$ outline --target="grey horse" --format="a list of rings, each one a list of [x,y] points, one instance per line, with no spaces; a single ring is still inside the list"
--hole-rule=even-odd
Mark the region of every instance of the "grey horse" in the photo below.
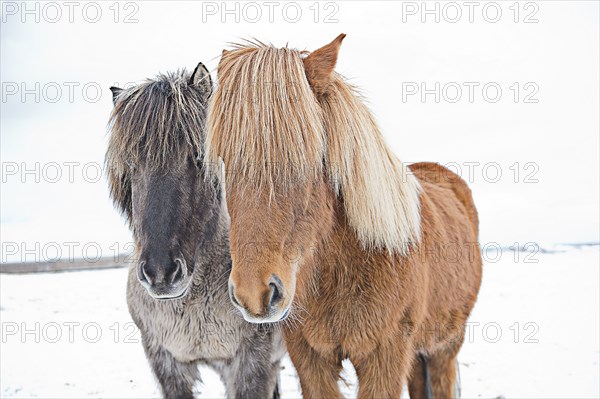
[[[219,372],[229,398],[279,398],[278,379],[281,359],[285,352],[281,336],[274,326],[247,323],[234,308],[230,300],[227,287],[231,266],[229,242],[229,220],[221,181],[206,178],[206,166],[200,163],[208,98],[213,90],[209,71],[200,63],[191,74],[184,70],[164,75],[127,89],[111,87],[114,106],[110,122],[110,134],[106,163],[111,196],[116,206],[126,218],[132,231],[136,246],[135,259],[129,269],[127,300],[131,316],[140,330],[145,354],[166,398],[193,398],[195,383],[200,379],[198,365],[207,365]]]

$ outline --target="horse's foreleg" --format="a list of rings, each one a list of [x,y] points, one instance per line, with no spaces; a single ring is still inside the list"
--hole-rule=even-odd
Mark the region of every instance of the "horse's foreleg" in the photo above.
[[[227,367],[224,380],[228,397],[233,397],[237,399],[252,399],[257,398],[266,399],[279,398],[279,393],[278,378],[280,367],[280,361],[275,361],[271,358],[272,352],[273,340],[272,333],[267,334],[258,332],[252,337],[244,341],[240,346],[235,356]]]
[[[455,387],[457,374],[456,369],[456,359],[458,351],[460,347],[453,346],[436,352],[429,357],[429,367],[434,398],[454,398],[456,395]]]
[[[181,362],[177,360],[167,351],[163,348],[156,348],[148,346],[144,344],[146,355],[156,378],[160,385],[164,397],[168,399],[193,399],[193,388],[197,380],[199,380],[199,372],[196,362]]]
[[[326,358],[314,350],[306,341],[300,333],[296,333],[286,335],[286,344],[289,354],[298,374],[304,399],[338,398],[342,398],[338,385],[338,382],[342,368],[341,361],[333,356]]]
[[[351,359],[355,367],[359,384],[358,398],[391,398],[396,399],[400,398],[405,380],[410,369],[413,354],[409,348],[400,348],[396,345],[390,344],[378,346],[375,350],[366,356],[355,360]]]
[[[428,363],[428,357],[422,354],[417,354],[413,364],[412,372],[409,378],[408,386],[409,394],[411,399],[433,399],[433,395]]]

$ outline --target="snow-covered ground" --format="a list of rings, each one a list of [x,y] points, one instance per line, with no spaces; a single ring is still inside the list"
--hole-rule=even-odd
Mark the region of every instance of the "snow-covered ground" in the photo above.
[[[488,254],[480,297],[470,321],[471,331],[460,354],[462,393],[465,398],[487,398],[502,395],[508,398],[599,397],[599,246],[591,246],[550,253],[538,253],[525,258],[526,253],[503,251],[499,260],[493,262],[495,255]],[[30,275],[0,275],[2,329],[0,391],[1,397],[158,397],[159,393],[148,368],[136,331],[128,314],[125,299],[126,269]],[[202,369],[204,384],[197,386],[202,398],[222,397],[224,392],[217,375],[208,369]],[[283,397],[300,397],[296,374],[288,358],[283,371]],[[350,364],[345,368],[346,378],[353,383],[343,391],[347,397],[355,395],[355,376]]]

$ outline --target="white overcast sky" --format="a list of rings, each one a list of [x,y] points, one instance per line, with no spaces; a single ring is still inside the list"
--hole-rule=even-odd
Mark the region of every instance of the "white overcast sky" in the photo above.
[[[2,2],[1,49],[1,158],[2,162],[1,221],[2,242],[34,243],[99,242],[103,248],[131,240],[125,225],[110,203],[105,177],[94,183],[82,178],[83,165],[92,164],[86,171],[93,177],[95,164],[102,164],[106,145],[106,124],[112,104],[109,86],[134,81],[179,68],[192,68],[201,60],[214,72],[222,49],[231,41],[253,37],[282,46],[313,50],[325,44],[342,32],[347,34],[341,50],[337,70],[363,89],[388,141],[402,161],[433,161],[460,166],[464,178],[469,178],[468,164],[474,165],[471,185],[480,214],[482,242],[529,243],[597,242],[599,238],[599,9],[597,1],[547,1],[525,2],[479,2],[471,9],[463,3],[428,2],[430,11],[438,7],[439,23],[435,14],[423,14],[421,2],[362,1],[342,2],[278,2],[228,3],[229,15],[224,13],[222,2],[139,1],[119,4],[77,2],[72,10],[63,2],[27,2],[28,12],[24,12],[22,2]],[[440,86],[440,103],[435,102],[435,95],[406,94],[411,90],[434,89],[437,81]],[[35,182],[35,173],[22,176],[23,168],[34,169],[39,161],[40,183]],[[56,184],[42,180],[55,177],[54,162],[61,166],[62,176]],[[35,90],[39,86],[39,103],[31,93],[22,98],[22,88]],[[86,85],[88,99],[96,98],[95,87],[102,88],[97,102],[86,101],[82,88]],[[74,182],[69,182],[67,162],[74,162]],[[491,102],[497,86],[503,91],[498,101]],[[57,87],[61,87],[62,97],[54,103]],[[97,9],[102,10],[98,22],[92,23]],[[473,86],[473,102],[469,102],[469,85]],[[463,96],[455,103],[457,85]],[[503,175],[494,183],[497,167]],[[3,254],[3,261],[20,260]],[[73,102],[69,98],[69,86],[73,87]],[[123,23],[129,14],[134,23]],[[493,24],[498,8],[502,14]],[[488,101],[482,93],[486,84]]]

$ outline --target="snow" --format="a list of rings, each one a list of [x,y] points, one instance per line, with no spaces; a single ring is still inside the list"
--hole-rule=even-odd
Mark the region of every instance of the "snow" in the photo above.
[[[525,258],[526,253],[504,251],[497,261],[489,257],[484,267],[484,278],[478,302],[469,322],[472,329],[459,356],[463,398],[490,397],[599,397],[599,249],[598,245],[577,248],[565,247],[559,252],[537,253]],[[22,397],[67,398],[84,397],[159,397],[159,392],[145,360],[138,333],[133,327],[125,302],[126,269],[48,274],[0,275],[0,317],[2,326],[0,395],[7,398]],[[202,367],[203,384],[198,384],[199,398],[223,397],[224,391],[216,373]],[[300,398],[298,381],[290,361],[286,359],[282,373],[283,397]],[[351,383],[347,387],[340,383],[346,397],[356,396],[356,377],[350,364],[345,362],[344,378]]]

